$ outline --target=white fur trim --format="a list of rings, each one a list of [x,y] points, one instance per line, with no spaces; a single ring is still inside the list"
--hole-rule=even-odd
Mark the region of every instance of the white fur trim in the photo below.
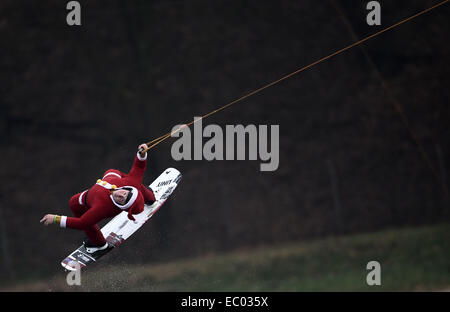
[[[147,152],[146,152],[144,157],[141,157],[139,152],[137,152],[137,158],[141,161],[145,161],[147,158]]]
[[[132,196],[128,203],[124,204],[126,205],[121,205],[117,203],[114,199],[112,193],[110,196],[111,199],[115,205],[119,208],[123,210],[127,209],[133,205],[136,200],[138,195],[138,191],[135,187],[129,186],[123,186],[120,188],[119,189],[127,187],[132,189]]]
[[[79,204],[82,205],[83,205],[83,199],[82,201],[83,195],[88,191],[85,191],[81,193],[79,197]]]
[[[119,177],[120,178],[122,177],[118,174],[113,172],[111,172],[107,174],[101,179],[106,179],[104,178],[110,175],[113,175]]]
[[[66,226],[67,216],[61,216],[60,227],[65,228],[66,228]]]

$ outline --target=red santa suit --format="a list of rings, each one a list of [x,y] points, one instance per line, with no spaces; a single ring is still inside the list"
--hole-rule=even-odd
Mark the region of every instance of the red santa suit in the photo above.
[[[134,220],[132,215],[141,213],[144,208],[144,203],[151,203],[155,201],[155,197],[152,191],[142,184],[143,176],[146,168],[147,158],[147,154],[142,158],[138,152],[132,167],[129,173],[126,174],[118,170],[112,169],[106,171],[101,179],[97,180],[97,183],[89,189],[75,195],[69,200],[69,205],[74,217],[61,216],[60,227],[83,230],[86,234],[90,243],[97,245],[104,245],[106,241],[97,223],[106,218],[112,218],[123,211],[127,211],[129,219]],[[126,204],[121,205],[113,200],[112,191],[118,188],[123,188],[131,190],[131,197]]]

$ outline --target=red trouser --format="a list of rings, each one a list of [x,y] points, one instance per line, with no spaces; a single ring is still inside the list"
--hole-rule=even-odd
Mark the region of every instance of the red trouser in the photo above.
[[[82,230],[85,232],[89,242],[95,245],[104,245],[106,241],[97,223],[106,218],[111,218],[121,212],[120,210],[108,210],[100,206],[92,208],[86,206],[86,197],[89,192],[82,192],[72,196],[69,202],[69,206],[75,218],[77,218],[75,227],[74,228]],[[155,199],[153,192],[141,185],[140,191],[143,195],[146,202],[153,202]],[[142,212],[137,210],[136,214]],[[80,199],[81,194],[82,198]]]
[[[97,209],[91,209],[85,205],[84,199],[86,195],[86,193],[83,194],[83,200],[81,205],[79,199],[82,193],[78,193],[70,198],[69,205],[74,217],[80,218],[80,229],[84,230],[90,243],[97,245],[104,245],[106,241],[97,223],[103,219],[109,217],[109,215],[105,215],[104,211]]]

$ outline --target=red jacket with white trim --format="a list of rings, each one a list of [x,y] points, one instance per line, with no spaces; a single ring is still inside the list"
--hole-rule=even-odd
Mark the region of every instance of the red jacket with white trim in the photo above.
[[[112,169],[105,172],[103,178],[100,180],[86,192],[80,195],[80,202],[90,208],[79,218],[71,217],[63,218],[61,226],[74,229],[84,229],[97,223],[103,219],[115,216],[124,210],[128,212],[128,217],[134,221],[133,214],[138,214],[143,211],[145,200],[151,201],[155,200],[154,194],[142,184],[143,177],[146,167],[147,160],[147,155],[142,159],[138,153],[134,160],[133,165],[128,175],[118,170]],[[138,190],[126,205],[122,206],[114,202],[111,193],[111,188],[129,186]]]

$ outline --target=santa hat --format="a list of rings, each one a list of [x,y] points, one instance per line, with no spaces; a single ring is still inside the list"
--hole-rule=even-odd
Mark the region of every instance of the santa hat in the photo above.
[[[144,199],[142,195],[135,187],[131,186],[124,186],[117,189],[123,189],[129,191],[127,198],[124,204],[122,205],[116,202],[113,197],[112,194],[110,196],[114,204],[119,208],[123,210],[127,210],[128,208],[128,218],[131,220],[135,221],[135,219],[132,215],[134,211],[136,215],[137,214],[143,211],[144,205]]]

